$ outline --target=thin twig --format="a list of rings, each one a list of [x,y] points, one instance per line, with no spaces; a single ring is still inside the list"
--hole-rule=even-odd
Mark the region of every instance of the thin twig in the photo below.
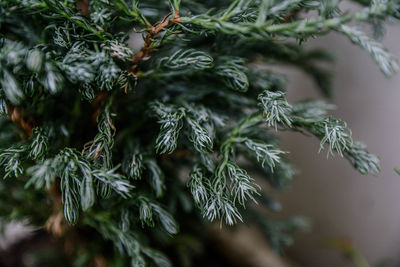
[[[145,35],[144,44],[142,48],[132,59],[132,64],[130,68],[129,67],[129,72],[133,73],[137,76],[139,72],[138,67],[139,63],[145,59],[155,48],[153,45],[153,40],[156,35],[166,28],[170,27],[174,24],[180,23],[180,19],[179,10],[176,10],[173,18],[167,19],[172,15],[169,13],[159,22],[148,28],[149,32]]]

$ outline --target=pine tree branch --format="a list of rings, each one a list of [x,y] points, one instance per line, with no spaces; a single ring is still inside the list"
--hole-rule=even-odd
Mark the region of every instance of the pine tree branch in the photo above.
[[[290,103],[286,100],[287,76],[267,70],[270,65],[290,64],[310,75],[325,94],[329,95],[331,87],[331,73],[319,65],[333,60],[332,54],[322,50],[308,50],[300,45],[310,37],[317,37],[332,30],[345,34],[351,41],[367,51],[385,74],[392,74],[397,68],[396,61],[380,44],[349,24],[353,22],[366,22],[382,32],[384,21],[400,19],[400,6],[397,0],[354,0],[364,5],[357,11],[343,12],[337,1],[281,0],[186,1],[122,0],[109,1],[3,0],[0,4],[0,116],[0,171],[5,179],[0,181],[0,213],[11,219],[32,218],[32,222],[40,224],[47,220],[46,227],[56,235],[64,235],[65,245],[73,248],[80,242],[81,265],[88,265],[95,259],[102,264],[106,261],[122,265],[145,266],[150,261],[159,266],[173,266],[163,251],[174,255],[174,259],[187,259],[192,239],[202,241],[198,231],[204,222],[198,216],[230,225],[243,221],[255,222],[259,225],[275,250],[280,251],[292,240],[290,234],[302,224],[300,220],[274,222],[252,209],[251,203],[258,203],[273,211],[280,210],[279,204],[258,186],[258,180],[264,178],[273,189],[280,190],[292,180],[297,171],[288,162],[276,136],[276,131],[292,131],[314,136],[320,140],[320,150],[327,146],[328,155],[337,154],[346,158],[362,174],[379,172],[379,159],[368,152],[364,145],[353,140],[351,131],[344,122],[328,115],[332,106],[322,101],[305,101]],[[140,28],[145,42],[136,55],[127,44],[131,28]],[[110,241],[117,250],[101,253],[109,247]],[[260,174],[258,179],[251,178],[252,173]],[[54,206],[50,216],[47,204]],[[94,239],[99,246],[89,246]],[[179,229],[184,233],[174,238]]]

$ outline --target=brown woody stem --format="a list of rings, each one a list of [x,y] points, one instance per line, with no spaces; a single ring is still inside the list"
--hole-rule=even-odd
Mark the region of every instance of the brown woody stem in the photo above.
[[[174,24],[179,24],[180,20],[179,10],[176,10],[173,18],[167,19],[172,15],[169,13],[159,22],[148,28],[148,32],[145,37],[144,44],[142,48],[132,59],[132,64],[130,68],[129,67],[129,72],[133,73],[137,76],[139,73],[138,67],[139,63],[145,59],[155,48],[153,45],[153,40],[156,35],[166,28],[167,28]]]

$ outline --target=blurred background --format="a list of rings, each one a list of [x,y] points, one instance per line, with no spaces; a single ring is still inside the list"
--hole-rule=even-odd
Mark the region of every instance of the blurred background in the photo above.
[[[284,192],[277,195],[283,205],[283,214],[288,215],[301,215],[309,219],[312,226],[311,231],[298,235],[288,253],[293,260],[303,266],[354,266],[329,244],[334,240],[342,240],[351,243],[367,260],[373,266],[400,266],[400,178],[393,169],[400,166],[400,104],[400,74],[396,75],[390,79],[386,79],[366,53],[352,44],[343,36],[333,33],[317,40],[309,40],[307,45],[311,48],[322,48],[335,52],[337,58],[336,63],[329,67],[334,71],[334,96],[332,101],[337,107],[332,113],[347,122],[353,133],[353,138],[367,143],[369,151],[379,156],[381,160],[381,172],[376,176],[364,176],[355,171],[349,163],[338,156],[327,158],[325,152],[318,153],[319,141],[314,138],[291,133],[282,134],[282,147],[290,152],[289,159],[300,171],[292,185]],[[300,71],[285,69],[290,78],[288,93],[289,102],[308,98],[320,98],[313,82]],[[396,57],[400,59],[400,27],[388,27],[383,43]]]

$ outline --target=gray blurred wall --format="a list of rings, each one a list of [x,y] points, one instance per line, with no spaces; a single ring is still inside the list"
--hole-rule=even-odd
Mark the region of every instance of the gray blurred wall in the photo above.
[[[354,139],[361,140],[367,144],[370,151],[379,156],[381,160],[381,173],[376,176],[363,176],[357,173],[347,161],[336,156],[326,159],[326,151],[318,154],[319,142],[315,138],[303,136],[299,134],[283,134],[282,147],[290,152],[289,158],[301,171],[290,188],[280,196],[285,215],[302,215],[310,219],[313,227],[311,232],[298,235],[294,246],[289,250],[289,254],[304,266],[321,266],[326,267],[353,266],[336,251],[326,248],[326,241],[332,238],[348,238],[364,255],[370,264],[386,262],[390,266],[400,266],[400,177],[394,172],[393,167],[400,167],[400,75],[398,74],[389,80],[384,77],[367,53],[350,43],[348,39],[338,34],[331,34],[308,43],[309,48],[322,47],[337,53],[337,62],[331,67],[336,75],[334,82],[335,92],[333,102],[337,107],[333,114],[347,122],[353,133]],[[294,101],[310,97],[322,97],[317,92],[313,83],[303,73],[293,70],[286,70],[290,75],[289,100]],[[400,59],[400,26],[389,27],[384,41],[385,46]]]

